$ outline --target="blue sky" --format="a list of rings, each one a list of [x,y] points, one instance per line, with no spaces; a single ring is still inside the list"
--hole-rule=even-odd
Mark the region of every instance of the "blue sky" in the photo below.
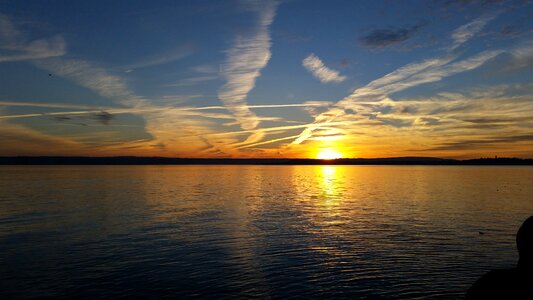
[[[457,157],[504,156],[533,157],[533,54],[532,25],[533,5],[532,1],[316,1],[289,0],[275,1],[0,1],[0,139],[4,145],[0,155],[133,155],[187,157],[315,157],[322,152],[335,152],[345,157],[423,156]]]

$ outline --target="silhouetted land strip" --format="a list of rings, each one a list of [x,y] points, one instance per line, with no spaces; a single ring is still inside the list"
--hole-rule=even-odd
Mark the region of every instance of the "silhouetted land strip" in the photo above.
[[[182,158],[148,157],[120,156],[114,157],[87,157],[65,156],[19,156],[17,157],[0,157],[0,165],[533,165],[533,159],[507,158],[485,158],[462,160],[446,159],[427,157],[403,157],[381,158],[351,158],[330,160],[308,159],[268,159],[264,158],[252,159],[210,158]]]

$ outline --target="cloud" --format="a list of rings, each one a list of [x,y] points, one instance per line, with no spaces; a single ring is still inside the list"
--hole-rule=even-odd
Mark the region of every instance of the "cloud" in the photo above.
[[[472,123],[481,124],[485,124],[490,123],[488,124],[503,123],[513,123],[517,121],[531,121],[533,120],[533,116],[531,117],[513,118],[509,117],[505,118],[497,117],[488,117],[468,118],[464,118],[463,121]]]
[[[22,102],[4,101],[0,101],[0,107],[4,106],[25,107],[33,107],[56,108],[79,109],[101,109],[101,107],[97,107],[88,105],[73,104],[65,103],[46,103],[26,102]]]
[[[376,29],[370,32],[364,36],[359,39],[360,43],[364,46],[368,48],[378,49],[388,47],[396,44],[401,43],[409,39],[420,29],[421,25],[414,25],[410,26],[398,28]]]
[[[220,78],[217,76],[195,76],[197,77],[192,77],[180,80],[177,83],[164,85],[168,87],[173,86],[180,87],[187,86],[191,86],[205,82],[214,80]]]
[[[246,98],[249,92],[254,88],[256,79],[260,76],[260,72],[267,64],[270,59],[271,55],[270,49],[271,45],[271,41],[269,28],[274,19],[277,3],[270,1],[257,1],[247,3],[259,13],[259,18],[257,28],[250,34],[238,36],[234,46],[228,52],[226,60],[221,69],[221,74],[226,80],[226,84],[219,89],[218,97],[233,114],[243,129],[252,129],[257,127],[259,123],[256,116],[247,106]]]
[[[41,155],[64,155],[64,149],[68,149],[73,152],[82,154],[84,150],[84,146],[79,143],[63,137],[46,134],[26,127],[21,125],[11,124],[0,120],[0,138],[2,141],[3,145],[0,149],[0,155],[5,156],[32,155],[38,153]],[[90,153],[85,151],[86,155],[90,155]]]
[[[305,111],[312,117],[315,117],[326,111],[331,107],[332,103],[329,101],[308,101],[304,103],[308,104],[302,109]]]
[[[71,120],[71,117],[66,116],[62,116],[60,115],[58,116],[54,116],[52,119],[58,122],[62,122],[64,121]]]
[[[356,111],[366,108],[359,102],[366,101],[374,102],[386,101],[391,94],[426,83],[435,82],[458,73],[465,72],[477,68],[503,52],[502,50],[495,50],[493,51],[485,51],[465,59],[455,61],[456,56],[448,52],[441,57],[425,60],[421,62],[412,63],[398,69],[378,79],[371,82],[365,86],[357,89],[350,95],[341,100],[326,112],[316,116],[312,125],[304,129],[297,139],[292,142],[293,145],[300,144],[312,137],[314,132],[324,126],[329,124],[334,120],[342,117],[346,115],[346,111]],[[468,32],[478,32],[479,25],[474,26],[475,29],[465,25],[460,27],[453,32],[452,36],[455,35],[458,41],[464,42],[472,37]],[[393,120],[387,123],[393,125],[408,125],[408,122]],[[377,116],[381,111],[369,112],[367,116]],[[464,34],[457,34],[462,31]]]
[[[325,66],[321,60],[314,54],[310,54],[307,58],[304,59],[302,63],[305,68],[309,71],[318,79],[323,83],[335,82],[336,83],[344,81],[346,77],[339,74],[339,72],[331,69]]]
[[[437,81],[450,76],[477,68],[489,60],[504,52],[499,50],[482,52],[469,58],[454,62],[452,57],[445,56],[446,58],[425,60],[424,62],[410,64],[394,71],[383,77],[373,81],[363,87],[357,89],[350,95],[338,102],[336,106],[345,109],[350,109],[353,104],[357,104],[361,101],[379,101],[387,99],[388,95],[413,87],[423,84]]]
[[[429,117],[420,117],[415,120],[415,124],[418,125],[427,126],[431,126],[439,124],[440,122],[439,118]]]
[[[92,114],[94,119],[95,119],[104,125],[109,125],[110,121],[115,117],[114,115],[110,113],[105,111],[101,111],[101,112]]]
[[[63,38],[58,35],[48,38],[28,41],[16,28],[8,16],[0,14],[0,62],[19,61],[41,59],[52,57],[61,56],[66,53],[66,44]]]
[[[161,150],[166,150],[167,148],[165,144],[161,142],[158,142],[160,143],[149,145],[157,149],[163,151]]]
[[[299,125],[295,125],[279,126],[266,128],[262,128],[249,130],[244,130],[229,132],[218,132],[206,134],[203,136],[223,136],[242,135],[246,134],[262,132],[262,133],[269,132],[279,132],[296,129],[306,128],[315,126],[315,124],[303,124]],[[332,122],[328,123],[328,126],[337,126],[354,124],[357,122],[346,122]]]
[[[503,144],[525,142],[533,142],[533,134],[526,134],[524,135],[520,135],[501,137],[497,137],[485,138],[466,140],[447,142],[443,143],[439,146],[430,149],[432,150],[460,150],[469,149],[474,147],[487,146],[491,146],[495,144]]]
[[[500,35],[506,37],[515,37],[526,33],[528,31],[523,28],[518,27],[520,26],[506,25],[502,27],[498,33]]]
[[[181,59],[188,56],[193,53],[194,47],[190,44],[186,44],[175,48],[163,53],[146,58],[136,63],[123,67],[129,71],[136,69],[145,68],[170,63]]]
[[[295,136],[291,136],[274,139],[269,140],[261,142],[253,143],[237,147],[237,149],[240,149],[253,147],[262,145],[269,144],[281,141],[297,138],[298,137],[296,134]]]
[[[15,54],[31,54],[32,62],[35,66],[55,75],[60,76],[89,89],[123,107],[107,109],[102,114],[103,108],[94,109],[71,106],[70,108],[80,108],[78,111],[41,113],[33,113],[21,115],[1,115],[0,119],[47,116],[92,115],[101,122],[108,123],[114,114],[121,113],[130,113],[139,114],[146,120],[144,129],[152,138],[136,142],[129,147],[127,141],[119,140],[119,137],[110,137],[117,142],[102,141],[102,149],[109,150],[112,145],[117,150],[124,146],[138,149],[144,155],[157,155],[162,148],[149,147],[150,144],[162,143],[166,145],[166,153],[177,156],[194,156],[198,149],[205,146],[204,138],[200,138],[202,134],[213,133],[219,124],[212,123],[204,118],[227,119],[236,118],[229,114],[188,110],[180,110],[173,106],[166,105],[162,106],[154,105],[151,100],[135,94],[128,86],[123,78],[91,62],[83,60],[57,57],[58,53],[41,54],[51,49],[54,41],[62,41],[62,39],[37,40],[33,42],[27,43],[25,37],[6,17],[2,16],[0,30],[0,58],[7,59],[3,51],[7,48]],[[181,55],[176,55],[144,62],[144,65],[151,65],[175,59]],[[210,138],[212,143],[233,143],[237,140],[231,136],[221,138]],[[23,58],[16,56],[9,56],[10,60]],[[183,135],[190,135],[186,138],[182,138]],[[267,22],[270,17],[266,16]],[[74,136],[67,139],[77,138]]]
[[[453,43],[451,47],[451,50],[455,49],[469,40],[482,30],[486,24],[490,21],[495,18],[495,15],[488,15],[490,16],[485,16],[478,18],[473,21],[459,27],[452,33],[452,37]]]
[[[397,118],[379,118],[379,122],[386,125],[396,127],[396,128],[407,127],[411,126],[413,122],[410,120],[401,119]]]
[[[172,112],[178,115],[184,115],[197,116],[209,118],[226,119],[234,119],[231,115],[218,113],[207,113],[199,111],[212,110],[227,110],[227,107],[221,106],[187,107],[159,106],[152,105],[148,106],[121,108],[104,107],[83,105],[58,103],[45,103],[23,102],[0,101],[0,107],[31,107],[48,108],[71,109],[83,109],[85,110],[38,113],[34,113],[14,115],[0,115],[0,119],[8,119],[34,117],[52,116],[86,115],[95,114],[99,114],[104,111],[110,114],[141,114],[158,113],[163,111],[168,112]],[[301,107],[307,108],[324,107],[331,105],[329,101],[308,101],[303,103],[275,104],[265,104],[249,105],[248,108],[256,109],[269,108],[278,108]],[[256,117],[261,120],[279,121],[282,119],[275,117]]]
[[[514,48],[509,51],[512,54],[513,58],[506,66],[502,66],[502,69],[506,70],[510,70],[524,68],[529,68],[533,67],[533,41],[529,41],[524,43],[519,46]]]
[[[191,68],[192,71],[202,74],[214,74],[218,73],[218,68],[215,67],[215,66],[207,64],[203,64],[199,65],[192,67]]]
[[[130,91],[124,80],[120,77],[110,73],[103,68],[95,66],[90,62],[81,60],[58,58],[50,58],[50,59],[35,61],[35,65],[52,73],[69,79],[96,92],[102,96],[111,99],[117,103],[128,106],[133,106],[146,105],[147,101],[141,97],[136,95]]]
[[[191,86],[214,80],[219,79],[218,70],[215,66],[207,64],[203,64],[195,66],[190,68],[193,72],[198,73],[198,75],[182,79],[175,83],[171,84],[165,84],[164,87],[178,87]]]
[[[145,116],[164,113],[168,115],[172,114],[176,117],[191,116],[218,119],[234,119],[232,115],[222,113],[204,112],[195,111],[198,109],[184,109],[171,107],[145,106],[144,107],[132,108],[124,108],[110,109],[105,111],[97,110],[75,111],[53,112],[10,115],[0,115],[0,119],[9,119],[34,117],[53,116],[64,116],[87,115],[93,115],[95,119],[100,121],[106,125],[112,119],[114,114],[137,114]],[[261,120],[273,120],[278,121],[282,119],[274,117],[256,117]]]
[[[152,136],[152,140],[146,141],[143,150],[143,155],[157,155],[163,150],[174,155],[181,153],[185,155],[193,155],[204,144],[198,136],[207,133],[212,133],[215,126],[204,118],[225,119],[233,119],[234,117],[228,114],[185,110],[181,110],[173,106],[162,106],[154,105],[150,100],[136,94],[131,91],[123,78],[89,62],[81,60],[58,58],[52,58],[45,60],[34,61],[35,65],[60,76],[64,77],[90,89],[115,103],[125,106],[125,108],[106,109],[105,112],[112,114],[129,113],[141,115],[146,120],[145,127],[146,132]],[[87,110],[85,111],[61,112],[7,116],[0,116],[0,119],[26,117],[36,117],[46,115],[59,115],[98,114],[100,122],[109,122],[109,116],[101,114],[101,110]],[[149,147],[148,143],[164,143],[167,148],[155,147]],[[181,135],[192,133],[197,136],[190,137],[183,141],[179,140]],[[179,144],[179,152],[174,152]]]

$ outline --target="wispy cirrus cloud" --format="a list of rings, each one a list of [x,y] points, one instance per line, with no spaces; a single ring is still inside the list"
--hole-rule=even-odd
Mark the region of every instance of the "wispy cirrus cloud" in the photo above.
[[[16,27],[8,16],[0,14],[0,62],[16,61],[33,60],[61,56],[66,53],[66,44],[62,36],[58,35],[48,38],[32,40],[26,39],[20,31]]]
[[[104,125],[109,126],[112,119],[118,114],[133,114],[141,116],[146,120],[146,129],[155,139],[136,142],[129,150],[138,149],[149,144],[154,146],[152,151],[163,151],[168,154],[176,150],[175,145],[179,140],[179,147],[197,155],[207,155],[228,156],[240,149],[248,148],[252,145],[263,145],[271,142],[262,143],[261,140],[271,132],[280,132],[297,128],[302,128],[302,125],[294,125],[223,133],[212,130],[215,126],[208,120],[235,120],[234,115],[226,113],[212,112],[218,110],[229,110],[224,106],[185,107],[165,106],[157,106],[146,103],[133,107],[122,107],[124,108],[92,106],[63,103],[44,103],[22,102],[0,101],[0,107],[15,107],[19,106],[54,109],[79,109],[75,110],[7,115],[9,114],[0,115],[0,119],[13,119],[43,117],[52,118],[58,122],[70,121],[77,125],[87,125],[74,123],[78,117],[88,116]],[[253,109],[298,108],[326,107],[332,103],[325,101],[310,101],[302,103],[274,104],[265,104],[249,105],[248,108]],[[294,121],[290,121],[277,117],[264,117],[256,116],[257,121],[272,121],[286,123],[299,123]],[[240,142],[235,137],[246,134],[249,136]],[[113,143],[107,143],[101,147],[110,148]],[[125,149],[114,144],[113,149]],[[234,125],[232,122],[224,125]],[[124,146],[129,143],[121,142]],[[183,145],[185,140],[188,145]]]
[[[270,46],[271,48],[270,26],[272,23],[276,12],[277,2],[273,1],[254,1],[248,3],[249,7],[258,12],[259,16],[256,29],[252,33],[238,36],[233,47],[228,52],[226,60],[221,69],[221,75],[226,79],[226,84],[219,89],[218,97],[233,114],[243,129],[253,129],[257,127],[259,123],[255,114],[248,108],[246,99],[249,92],[254,88],[256,79],[260,76],[260,72],[267,64],[271,57]]]
[[[480,17],[466,24],[461,26],[455,30],[452,34],[452,38],[453,42],[451,46],[451,50],[455,49],[463,44],[472,38],[484,28],[487,23],[496,17],[496,15],[488,15],[486,16]]]
[[[137,69],[146,68],[174,62],[181,59],[186,57],[192,54],[194,50],[193,44],[186,44],[159,54],[150,56],[143,59],[135,63],[125,66],[126,71],[131,71]]]
[[[458,73],[465,72],[477,68],[504,51],[498,50],[493,51],[485,51],[471,57],[457,61],[455,61],[457,57],[448,52],[441,57],[425,60],[421,62],[412,63],[398,69],[378,79],[371,82],[365,86],[357,89],[350,95],[341,100],[326,112],[322,113],[315,117],[314,125],[306,128],[303,131],[291,144],[299,144],[312,137],[314,132],[333,121],[347,114],[347,111],[356,111],[361,108],[360,101],[382,101],[388,99],[389,95],[400,91],[426,83],[435,82]],[[452,37],[456,42],[458,46],[470,39],[474,34],[483,27],[479,24],[472,27],[467,24],[460,27],[452,33]],[[490,20],[482,20],[483,25]]]
[[[50,59],[35,61],[35,65],[52,73],[69,79],[96,92],[100,95],[106,98],[111,99],[115,102],[128,106],[136,106],[146,104],[145,99],[132,93],[123,79],[117,75],[110,73],[105,69],[101,67],[95,66],[90,62],[76,59],[56,58],[50,58]]]
[[[426,83],[435,82],[458,73],[465,72],[477,68],[489,60],[503,52],[501,51],[486,51],[472,57],[452,63],[450,58],[443,59],[429,60],[419,63],[412,64],[399,69],[361,88],[357,89],[350,95],[341,100],[328,111],[315,117],[315,126],[311,126],[305,129],[292,144],[299,144],[312,137],[313,132],[332,121],[345,115],[348,110],[356,111],[360,109],[360,101],[373,101],[378,102],[388,99],[389,95],[400,91]]]
[[[217,76],[211,75],[207,75],[205,76],[199,76],[186,78],[178,81],[177,83],[163,85],[167,87],[173,87],[171,86],[178,87],[191,86],[210,81],[220,78]]]
[[[344,81],[347,77],[339,74],[339,72],[329,68],[325,66],[323,62],[314,54],[311,54],[303,60],[302,64],[312,75],[318,79],[323,83],[329,83],[331,82],[336,83]]]
[[[36,66],[72,81],[93,91],[115,103],[126,107],[105,110],[108,114],[126,113],[139,114],[146,122],[144,127],[147,133],[152,136],[151,140],[144,141],[144,151],[150,155],[156,155],[162,151],[175,155],[192,155],[205,144],[200,136],[207,133],[213,133],[216,125],[205,119],[235,119],[232,115],[221,113],[179,110],[167,105],[154,105],[152,101],[136,94],[132,91],[122,77],[92,63],[84,60],[60,58],[47,58],[49,59],[33,61]],[[101,110],[97,111],[85,110],[87,111],[60,112],[7,116],[0,117],[6,119],[24,117],[53,116],[64,115],[92,115],[101,114]],[[183,141],[178,139],[184,135],[194,135]],[[97,120],[108,123],[107,115]],[[186,143],[177,149],[178,141]],[[140,147],[143,142],[139,142],[134,147]],[[228,137],[226,141],[236,141]],[[156,145],[152,147],[147,144]]]
[[[439,145],[429,150],[462,150],[483,147],[488,147],[493,148],[494,144],[498,144],[507,145],[511,143],[528,142],[526,143],[533,144],[533,134],[522,134],[524,135],[519,135],[499,137],[489,137],[464,140],[466,139],[456,141],[448,142],[444,142]]]
[[[82,111],[65,112],[41,113],[29,114],[32,116],[44,116],[48,114],[62,114],[66,115],[71,114],[88,114],[95,113],[99,111],[109,111],[115,114],[126,113],[132,113],[157,112],[163,110],[167,110],[183,112],[192,111],[219,110],[227,110],[227,107],[221,106],[203,106],[199,107],[189,106],[176,107],[172,106],[145,106],[126,108],[119,108],[107,106],[95,106],[64,103],[48,103],[26,102],[0,101],[0,107],[32,107],[47,108],[70,109],[86,109]],[[248,108],[254,109],[271,108],[279,108],[302,107],[305,109],[309,108],[324,107],[330,106],[332,102],[326,101],[308,101],[303,103],[271,104],[264,104],[248,105]],[[0,118],[14,118],[19,115],[1,115]]]
[[[191,86],[214,80],[219,79],[218,70],[214,65],[206,64],[200,64],[202,65],[197,65],[190,68],[190,70],[197,74],[196,76],[192,76],[185,78],[179,80],[178,82],[164,85],[164,86],[169,87],[176,87]]]
[[[197,73],[202,74],[214,74],[218,73],[218,68],[213,65],[209,64],[201,64],[199,65],[198,65],[191,67],[191,70]]]

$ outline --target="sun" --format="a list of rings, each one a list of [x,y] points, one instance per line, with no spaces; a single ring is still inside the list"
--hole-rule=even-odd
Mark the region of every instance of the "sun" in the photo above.
[[[342,154],[331,149],[322,149],[317,155],[317,159],[328,160],[337,159],[342,158],[343,155]]]

